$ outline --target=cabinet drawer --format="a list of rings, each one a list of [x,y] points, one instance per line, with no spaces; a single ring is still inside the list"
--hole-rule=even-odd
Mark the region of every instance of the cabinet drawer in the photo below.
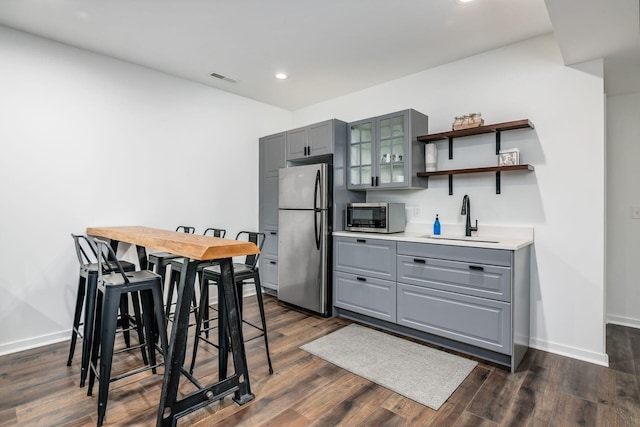
[[[443,291],[398,283],[397,288],[397,300],[398,304],[397,323],[409,327],[508,355],[512,353],[510,322],[511,305],[508,303],[469,296]]]
[[[481,248],[476,248],[446,245],[408,242],[398,242],[397,253],[402,255],[458,261],[511,267],[512,251],[508,250]]]
[[[385,280],[396,281],[396,242],[392,241],[364,238],[339,237],[335,239],[335,269],[344,272],[362,276],[379,278]]]
[[[395,282],[360,276],[338,272],[334,272],[334,281],[335,306],[376,318],[392,322],[396,322],[396,284]]]
[[[511,302],[511,268],[470,263],[428,258],[413,257],[400,255],[397,258],[397,268],[398,282],[443,290],[508,302]]]
[[[261,265],[259,273],[260,275],[260,282],[263,287],[275,290],[279,289],[278,288],[278,270],[277,259],[273,258],[265,257],[261,257],[260,260]]]
[[[275,258],[277,258],[278,252],[278,228],[266,228],[262,230],[265,234],[265,241],[261,252],[261,256]]]

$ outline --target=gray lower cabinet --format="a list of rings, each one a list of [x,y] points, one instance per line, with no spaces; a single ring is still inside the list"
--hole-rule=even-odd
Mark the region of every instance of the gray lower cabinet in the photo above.
[[[396,282],[392,281],[376,279],[371,277],[361,276],[334,271],[335,306],[391,322],[396,322]]]
[[[336,237],[334,241],[334,306],[375,318],[391,322],[396,322],[396,241],[362,238]]]
[[[335,260],[334,269],[339,271],[361,276],[383,279],[384,280],[396,281],[396,241],[365,238],[338,237],[334,239],[334,246]]]
[[[457,293],[437,290],[430,288],[397,283],[397,323],[412,328],[505,354],[511,355],[511,330],[510,321],[511,307],[510,303],[475,297]]]
[[[266,227],[261,231],[265,233],[265,242],[260,257],[260,277],[261,285],[265,288],[277,291],[278,287],[278,271],[277,267],[278,257],[278,229],[273,227]]]
[[[443,290],[473,296],[488,298],[507,302],[511,302],[511,269],[507,267],[422,257],[418,255],[408,256],[399,254],[397,259],[398,281],[417,286]]]
[[[515,251],[429,244],[339,236],[335,238],[334,303],[338,314],[484,358],[509,367],[514,372],[528,348],[529,339],[530,295],[530,246]],[[390,266],[390,262],[396,262],[395,268]]]

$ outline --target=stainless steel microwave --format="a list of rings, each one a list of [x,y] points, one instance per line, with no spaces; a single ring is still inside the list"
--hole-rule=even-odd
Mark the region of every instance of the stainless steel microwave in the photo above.
[[[351,231],[386,233],[395,233],[404,231],[406,223],[405,203],[391,203],[383,202],[381,203],[353,203],[347,204],[346,215],[346,230]]]

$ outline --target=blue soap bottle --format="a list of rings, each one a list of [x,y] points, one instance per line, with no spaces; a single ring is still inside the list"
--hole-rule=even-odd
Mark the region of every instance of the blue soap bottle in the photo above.
[[[440,235],[441,233],[441,227],[439,219],[437,213],[433,228],[433,234],[436,235]]]

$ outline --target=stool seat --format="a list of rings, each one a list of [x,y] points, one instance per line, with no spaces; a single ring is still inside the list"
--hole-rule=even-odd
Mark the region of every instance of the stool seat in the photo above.
[[[122,286],[127,285],[127,290],[132,291],[136,289],[136,286],[140,286],[138,282],[150,281],[158,278],[159,275],[148,270],[125,272],[127,280],[124,279],[121,274],[113,272],[102,275],[102,286]]]
[[[148,256],[149,262],[153,261],[157,262],[162,259],[172,259],[180,257],[180,255],[173,254],[168,252],[153,252],[155,253],[150,253]]]
[[[233,263],[234,278],[235,276],[237,281],[239,276],[252,276],[254,273],[253,269],[245,264],[241,263]],[[206,271],[209,275],[218,276],[221,274],[219,265],[213,265],[215,266],[206,267]]]

